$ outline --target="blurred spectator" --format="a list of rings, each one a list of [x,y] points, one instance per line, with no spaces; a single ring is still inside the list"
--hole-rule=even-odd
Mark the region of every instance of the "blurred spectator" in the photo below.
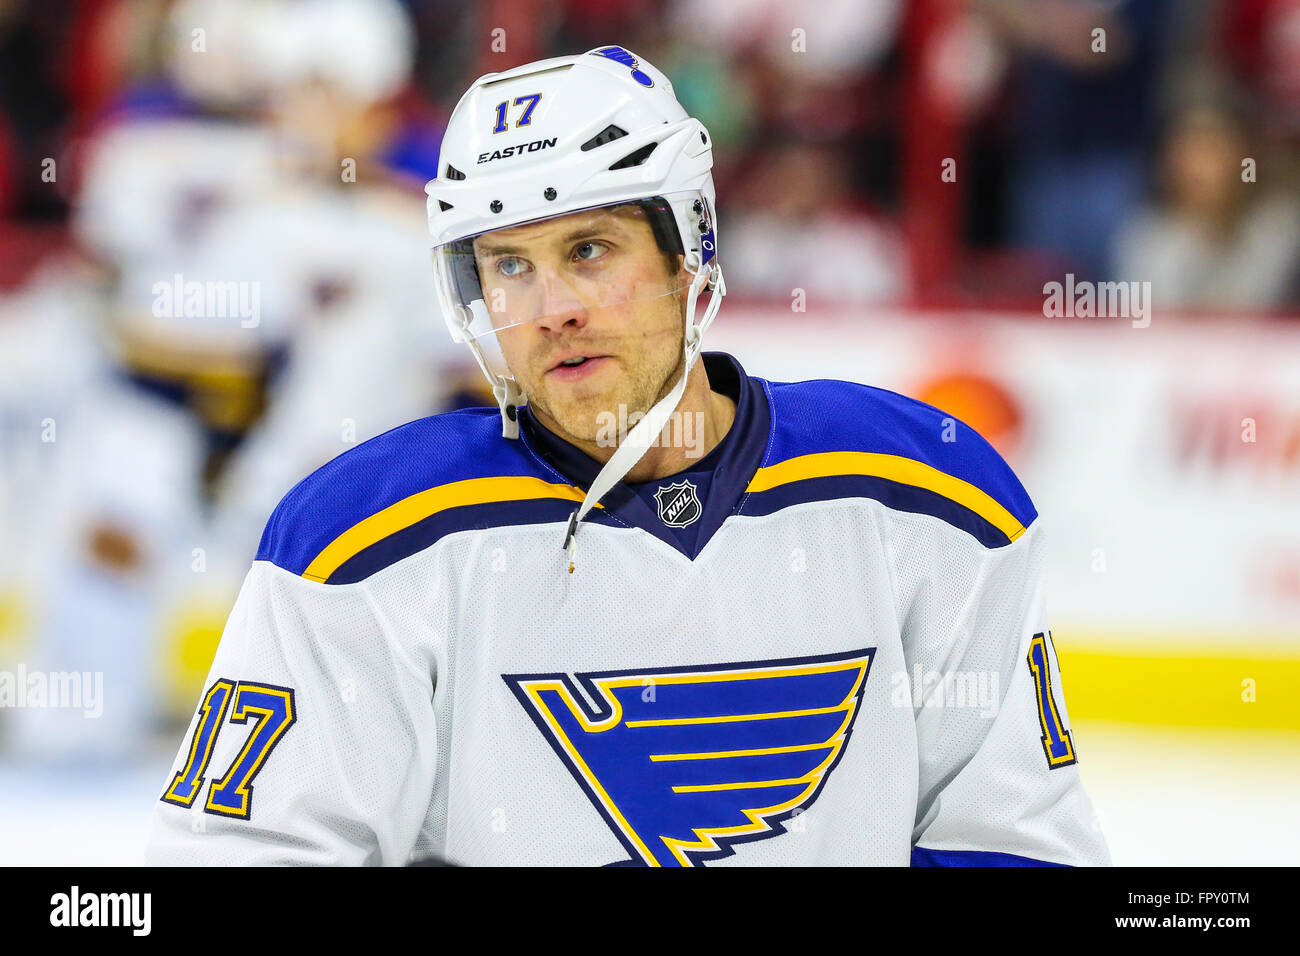
[[[812,9],[798,0],[734,0],[726,5],[702,0],[678,0],[670,12],[674,42],[664,56],[670,75],[683,77],[682,103],[712,129],[716,124],[722,132],[713,135],[724,144],[748,131],[751,150],[772,130],[795,135],[844,138],[855,132],[876,105],[860,95],[862,80],[880,66],[894,48],[903,8],[899,0],[881,0],[866,5],[856,0],[829,0]],[[707,77],[712,97],[696,86],[697,79]]]
[[[706,37],[709,49],[738,61],[750,55],[783,62],[788,74],[842,82],[882,59],[891,49],[902,13],[902,0],[874,0],[870,4],[855,0],[827,0],[812,7],[800,0],[732,0],[728,4],[707,0],[678,0],[673,11],[674,32],[679,38],[699,43]]]
[[[842,150],[833,145],[794,142],[769,148],[736,197],[739,210],[720,219],[720,255],[726,271],[729,292],[789,300],[795,289],[803,289],[809,297],[838,302],[896,302],[905,288],[905,266],[900,239],[895,228],[855,198],[849,187],[849,162]]]
[[[20,0],[0,0],[0,216],[9,213],[26,219],[54,219],[64,212],[63,196],[41,177],[43,160],[60,156],[69,110],[66,81],[69,70],[68,41],[72,28],[62,4],[25,3]]]
[[[1141,209],[1130,219],[1116,241],[1113,272],[1119,277],[1152,281],[1152,297],[1163,307],[1267,309],[1283,305],[1292,291],[1300,258],[1300,207],[1293,196],[1268,183],[1277,179],[1263,174],[1261,182],[1244,181],[1243,160],[1258,153],[1249,146],[1245,104],[1221,96],[1199,99],[1176,110],[1159,153],[1159,197],[1153,206]]]
[[[1300,0],[1233,0],[1223,3],[1219,35],[1223,62],[1237,81],[1247,87],[1263,106],[1268,131],[1281,136],[1294,137],[1300,133]]]
[[[1169,4],[1164,0],[990,0],[981,6],[1016,51],[1016,126],[1007,150],[1010,241],[1061,256],[1070,269],[1092,278],[1103,275],[1114,232],[1128,210],[1143,194],[1144,155],[1149,142],[1159,81],[1163,71]]]

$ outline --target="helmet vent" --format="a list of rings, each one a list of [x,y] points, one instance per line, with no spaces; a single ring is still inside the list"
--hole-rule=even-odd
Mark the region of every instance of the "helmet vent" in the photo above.
[[[619,127],[611,124],[586,142],[580,147],[582,151],[587,151],[627,135],[626,131]]]
[[[442,200],[438,200],[440,208],[440,211],[446,211],[454,208],[453,205],[446,202]]]
[[[652,154],[659,143],[651,142],[624,157],[609,167],[609,170],[616,170],[639,166]]]
[[[481,88],[489,88],[501,84],[525,79],[529,79],[548,74],[564,72],[572,68],[573,63],[566,63],[557,66],[526,72],[514,73],[481,84]]]
[[[467,179],[466,178],[465,174],[450,165],[446,166],[445,179],[458,181]]]

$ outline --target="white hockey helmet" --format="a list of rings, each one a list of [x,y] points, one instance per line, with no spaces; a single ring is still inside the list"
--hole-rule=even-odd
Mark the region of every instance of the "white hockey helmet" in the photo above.
[[[494,314],[485,299],[473,251],[473,240],[493,231],[590,210],[635,205],[644,212],[663,251],[680,256],[691,283],[685,288],[684,371],[679,382],[631,431],[598,476],[570,524],[569,546],[578,521],[644,455],[680,400],[706,330],[718,310],[725,287],[716,254],[717,231],[711,138],[701,123],[685,114],[666,75],[621,46],[604,46],[579,55],[547,59],[478,78],[461,99],[449,120],[439,159],[440,176],[427,184],[429,226],[434,239],[435,276],[440,308],[454,340],[467,342],[492,386],[501,410],[505,438],[518,438],[517,407],[524,399],[508,371],[489,363],[481,348],[505,327],[542,317],[533,313]],[[629,301],[627,290],[605,289],[603,304]],[[712,293],[697,322],[696,301],[705,289]],[[654,294],[680,294],[683,289],[661,289]]]

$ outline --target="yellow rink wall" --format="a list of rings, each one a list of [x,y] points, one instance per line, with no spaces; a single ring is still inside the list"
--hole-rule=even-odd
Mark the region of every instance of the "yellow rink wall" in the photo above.
[[[1054,630],[1067,709],[1071,719],[1094,719],[1136,724],[1266,730],[1300,730],[1300,658],[1271,648],[1300,647],[1300,637],[1247,645],[1239,635],[1209,642],[1199,636],[1192,645],[1166,637],[1154,640],[1151,635],[1061,636]],[[1213,647],[1235,648],[1235,653],[1214,653]]]

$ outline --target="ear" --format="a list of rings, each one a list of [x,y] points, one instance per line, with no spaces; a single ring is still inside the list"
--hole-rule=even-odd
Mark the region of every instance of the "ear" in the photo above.
[[[681,286],[689,286],[691,279],[691,274],[685,270],[685,256],[681,254],[664,253],[668,266],[670,279],[674,280]]]

